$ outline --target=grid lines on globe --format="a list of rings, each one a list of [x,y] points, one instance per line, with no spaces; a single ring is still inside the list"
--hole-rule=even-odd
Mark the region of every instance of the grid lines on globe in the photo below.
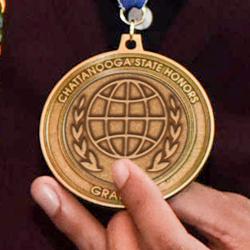
[[[126,158],[133,159],[141,156],[147,153],[157,146],[166,132],[168,120],[168,115],[166,105],[163,99],[157,90],[147,83],[141,81],[136,79],[122,79],[110,83],[100,88],[91,99],[87,112],[86,125],[89,136],[94,145],[105,154],[113,158]]]

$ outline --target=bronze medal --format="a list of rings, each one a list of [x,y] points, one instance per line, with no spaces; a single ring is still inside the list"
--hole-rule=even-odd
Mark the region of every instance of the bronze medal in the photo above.
[[[88,201],[105,206],[119,208],[123,207],[122,201],[113,184],[111,174],[111,167],[114,161],[124,158],[130,159],[140,166],[158,186],[165,198],[172,196],[184,188],[197,176],[207,159],[212,146],[214,135],[214,120],[211,105],[205,92],[196,78],[183,67],[174,61],[158,54],[143,50],[141,35],[134,35],[134,48],[129,48],[130,35],[123,35],[118,50],[98,55],[83,62],[75,67],[60,80],[53,90],[48,99],[43,112],[41,120],[40,135],[42,150],[48,165],[55,176],[64,186],[78,196]]]

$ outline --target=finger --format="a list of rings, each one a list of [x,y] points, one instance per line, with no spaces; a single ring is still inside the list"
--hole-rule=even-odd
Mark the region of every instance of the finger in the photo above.
[[[231,248],[235,246],[237,239],[235,238],[241,238],[239,228],[243,231],[247,230],[246,226],[247,224],[245,219],[249,217],[250,209],[249,201],[241,196],[224,193],[197,183],[193,183],[185,190],[170,200],[169,202],[174,211],[182,221],[195,227],[208,237],[212,243],[225,244],[223,245]]]
[[[128,213],[124,211],[125,212],[120,212],[113,217],[109,224],[107,229],[108,249],[111,250],[140,250],[143,248],[140,248],[139,244],[140,238],[139,233],[132,220]]]
[[[114,181],[121,194],[122,199],[139,231],[148,246],[155,250],[156,246],[160,249],[197,249],[201,250],[207,248],[191,236],[187,232],[170,207],[164,200],[157,186],[151,181],[149,177],[142,172],[137,166],[130,161],[126,160],[120,160],[115,163],[113,167],[113,175]]]
[[[53,178],[47,177],[40,177],[34,181],[31,187],[31,193],[35,201],[40,205],[50,218],[60,231],[67,235],[67,237],[73,241],[79,249],[84,250],[94,249],[101,250],[105,250],[106,239],[105,238],[105,229],[101,225],[79,202],[69,193],[60,186]]]

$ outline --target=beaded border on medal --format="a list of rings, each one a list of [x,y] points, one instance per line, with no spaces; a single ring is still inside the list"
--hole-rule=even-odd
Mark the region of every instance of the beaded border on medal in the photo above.
[[[6,9],[6,1],[4,0],[0,0],[0,56],[2,53],[2,49],[3,33],[4,18],[4,14]]]

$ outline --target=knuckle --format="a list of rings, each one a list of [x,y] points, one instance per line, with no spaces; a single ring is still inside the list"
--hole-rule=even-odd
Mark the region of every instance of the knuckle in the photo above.
[[[212,244],[215,246],[219,245],[224,247],[226,249],[238,250],[242,249],[242,244],[239,240],[227,233],[223,233],[225,234],[221,234],[219,238],[216,240],[219,241]]]
[[[159,244],[159,248],[156,250],[164,250],[168,249],[169,250],[186,250],[186,245],[185,247],[183,243],[178,243],[170,241],[166,241],[166,240],[164,241],[159,242],[161,243],[157,243]]]
[[[226,198],[227,196],[228,202],[227,204],[230,205],[231,210],[238,211],[242,211],[242,208],[245,212],[250,213],[250,200],[246,197],[240,194],[233,193],[227,192],[229,193],[225,193]]]
[[[96,234],[92,236],[94,237],[85,238],[86,232],[87,231],[80,230],[77,232],[74,233],[76,234],[69,236],[74,242],[75,242],[79,249],[80,250],[106,250],[106,239],[105,235],[100,234]]]
[[[89,244],[89,246],[84,248],[84,250],[106,250],[106,246],[101,245],[98,243],[91,243],[93,244]]]
[[[228,192],[224,194],[226,194],[226,195],[230,200],[231,201],[236,201],[236,202],[241,204],[241,203],[245,204],[249,204],[250,206],[250,200],[246,197],[240,194]]]
[[[225,193],[218,190],[212,189],[208,192],[211,192],[210,200],[211,204],[212,204],[216,207],[218,211],[226,211],[230,204],[230,199]]]
[[[237,234],[235,230],[238,227],[239,223],[243,223],[242,226],[243,227],[247,226],[245,218],[248,213],[250,216],[250,203],[249,199],[240,194],[225,192],[216,191],[216,195],[215,196],[218,201],[219,213],[214,218],[212,223],[213,227],[212,228],[213,234],[217,240],[215,240],[219,242],[228,249],[239,250],[237,249],[242,249],[242,242],[241,238],[245,238],[239,233]],[[230,221],[227,219],[230,218]]]
[[[229,193],[216,190],[214,190],[215,198],[215,204],[217,204],[220,209],[221,207],[221,210],[222,212],[227,211],[232,211],[232,208],[236,207],[234,206],[236,205],[243,200],[241,196],[237,194]]]
[[[113,216],[113,217],[109,223],[107,227],[108,234],[109,233],[115,232],[113,231],[116,230],[118,226],[126,220],[129,219],[129,215],[128,212],[124,211],[120,211],[122,212],[119,212]]]
[[[181,235],[183,234],[177,235],[176,236],[176,237],[169,236],[164,232],[162,233],[160,233],[154,237],[154,239],[151,245],[152,247],[152,249],[159,250],[167,250],[165,249],[172,250],[185,250],[188,248],[185,246],[189,245],[189,235],[187,234]]]
[[[229,202],[228,197],[224,192],[217,190],[214,189],[213,191],[215,196],[215,198],[217,201],[228,202],[228,200]]]

